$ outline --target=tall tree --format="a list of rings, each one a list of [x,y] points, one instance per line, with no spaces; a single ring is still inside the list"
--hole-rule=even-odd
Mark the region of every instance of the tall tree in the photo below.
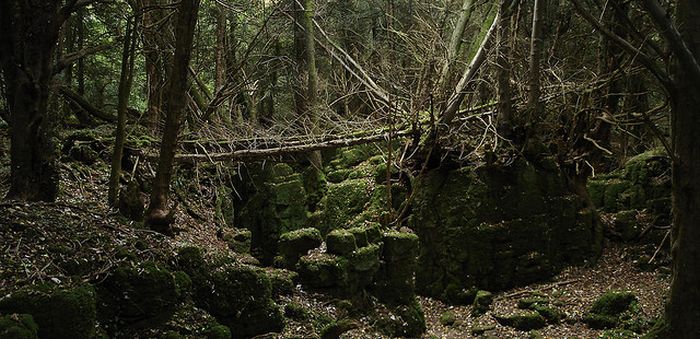
[[[119,194],[119,183],[121,176],[121,168],[125,136],[126,118],[130,93],[133,80],[134,58],[137,40],[137,20],[133,19],[133,25],[127,20],[126,35],[124,41],[122,56],[121,72],[118,90],[117,117],[117,126],[115,130],[115,143],[112,158],[111,170],[108,191],[108,203],[115,208],[117,201]]]
[[[696,135],[700,129],[700,76],[700,69],[697,61],[700,55],[700,3],[696,0],[679,0],[676,4],[676,24],[681,35],[677,35],[674,27],[667,23],[666,16],[660,13],[661,9],[656,0],[645,0],[646,5],[661,27],[662,31],[669,41],[678,59],[672,68],[676,88],[672,93],[672,138],[674,155],[672,168],[673,186],[673,218],[672,243],[673,273],[667,315],[671,338],[700,338],[700,258],[700,144]]]
[[[55,115],[48,114],[50,83],[53,73],[53,58],[62,25],[76,8],[78,1],[67,1],[65,5],[60,1],[35,1],[5,0],[0,3],[0,29],[3,33],[0,37],[0,63],[6,85],[7,98],[10,114],[11,166],[10,189],[6,197],[32,201],[51,201],[55,199],[59,191],[58,150],[54,139],[56,130]]]
[[[168,207],[168,202],[170,183],[173,171],[174,159],[177,146],[177,141],[183,114],[187,104],[187,92],[189,88],[188,79],[188,71],[197,19],[200,0],[181,0],[178,12],[175,28],[175,52],[168,79],[167,95],[165,103],[165,127],[160,148],[159,162],[151,193],[150,202],[146,217],[147,224],[155,230],[167,233],[171,231],[170,227],[173,214]]]

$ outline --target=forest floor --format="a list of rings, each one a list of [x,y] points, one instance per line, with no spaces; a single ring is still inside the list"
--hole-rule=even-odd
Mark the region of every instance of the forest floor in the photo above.
[[[29,284],[50,282],[60,285],[72,280],[99,281],[112,268],[136,254],[138,260],[166,260],[173,255],[178,247],[190,244],[200,246],[212,252],[229,252],[228,245],[217,237],[218,226],[213,222],[214,217],[203,212],[204,220],[194,218],[184,211],[179,211],[177,227],[182,230],[174,238],[166,237],[128,222],[106,206],[107,165],[100,161],[98,166],[90,166],[69,162],[62,165],[62,195],[56,203],[34,203],[0,202],[0,296]],[[592,338],[605,337],[604,331],[591,329],[582,322],[582,317],[599,296],[608,290],[631,291],[638,298],[644,317],[650,321],[662,315],[664,300],[670,282],[669,267],[659,266],[647,271],[638,270],[638,244],[624,244],[608,242],[601,258],[593,265],[567,268],[549,281],[495,293],[491,310],[478,317],[471,316],[471,306],[450,306],[432,298],[418,297],[425,313],[427,328],[424,338],[456,338],[479,337],[504,338]],[[535,331],[523,332],[499,325],[493,316],[507,314],[514,311],[518,300],[533,295],[544,297],[566,314],[565,321]],[[296,291],[291,295],[280,297],[279,304],[283,306],[293,303],[305,306],[316,317],[338,319],[346,316],[332,297],[321,294],[306,292],[298,285]],[[373,325],[375,316],[353,317],[353,329],[344,333],[341,337],[354,338],[383,338]],[[315,337],[313,321],[288,319],[286,329],[282,334],[268,337]],[[7,164],[0,164],[0,195],[7,191]],[[454,322],[447,326],[441,319],[448,311],[454,315]],[[474,328],[482,328],[482,334],[473,335]],[[250,262],[256,261],[249,257],[240,260]]]

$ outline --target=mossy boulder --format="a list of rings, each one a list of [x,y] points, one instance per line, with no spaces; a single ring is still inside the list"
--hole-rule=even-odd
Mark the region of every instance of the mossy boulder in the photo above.
[[[232,334],[230,329],[226,326],[217,324],[210,327],[203,332],[204,336],[208,339],[228,339],[232,338]]]
[[[22,327],[28,330],[30,334],[35,331],[43,338],[71,339],[92,338],[95,333],[96,311],[96,296],[95,289],[89,284],[68,288],[59,288],[48,285],[41,285],[31,286],[3,297],[0,301],[0,313],[9,314],[30,314],[38,326],[38,332],[36,326],[32,326],[27,317],[20,317]]]
[[[490,310],[491,305],[493,302],[493,294],[490,292],[481,290],[476,293],[472,307],[472,316],[479,316],[484,314]]]
[[[426,328],[425,321],[425,317],[422,308],[414,297],[413,300],[405,304],[396,306],[390,308],[388,313],[383,315],[377,322],[375,326],[382,332],[392,337],[407,337],[412,338],[419,337],[424,333]]]
[[[298,263],[296,269],[303,284],[313,288],[338,288],[347,287],[349,280],[349,260],[343,257],[331,254],[313,254],[301,257]]]
[[[321,245],[322,241],[321,233],[315,228],[304,228],[282,234],[279,241],[279,252],[284,258],[288,266],[289,267],[293,267],[301,256],[306,255],[309,250],[319,247]]]
[[[176,274],[163,266],[152,262],[147,262],[135,267],[129,267],[125,266],[116,268],[103,282],[99,284],[97,289],[99,298],[98,310],[101,319],[115,326],[137,323],[145,320],[156,321],[161,321],[166,319],[176,311],[178,305],[184,298],[192,282],[185,272]]]
[[[654,149],[632,157],[620,168],[610,173],[591,178],[588,183],[589,194],[594,204],[599,208],[607,212],[614,212],[632,210],[639,210],[652,207],[654,201],[664,201],[665,207],[653,211],[655,215],[664,216],[667,220],[670,212],[671,181],[670,170],[670,159],[663,149]]]
[[[418,245],[418,237],[411,233],[391,231],[383,234],[382,241],[382,263],[375,279],[374,288],[375,295],[381,300],[388,303],[408,304],[415,297],[415,280],[414,278],[417,266]]]
[[[350,264],[353,270],[371,276],[376,272],[379,267],[380,261],[380,246],[376,244],[371,245],[359,248],[349,255]]]
[[[575,193],[570,191],[564,175],[558,167],[517,158],[507,164],[495,164],[490,166],[454,168],[444,167],[429,171],[414,181],[413,213],[410,222],[411,227],[420,238],[419,259],[416,274],[416,287],[421,294],[440,298],[451,303],[461,303],[458,291],[467,291],[473,288],[499,290],[524,285],[550,277],[566,265],[593,260],[599,255],[602,242],[602,230],[594,214]]]
[[[305,178],[290,166],[281,162],[269,167],[261,164],[259,169],[256,165],[251,165],[242,172],[239,177],[246,179],[235,183],[238,195],[233,202],[234,216],[236,224],[244,226],[251,231],[251,245],[253,254],[263,262],[269,264],[278,253],[278,240],[282,234],[306,227],[307,222],[308,200]]]
[[[457,320],[457,318],[454,312],[452,311],[447,311],[443,313],[442,313],[439,320],[440,324],[444,326],[451,326],[455,324]]]
[[[641,225],[637,222],[637,218],[638,212],[635,210],[631,210],[627,211],[622,211],[615,213],[614,218],[614,227],[613,231],[615,236],[619,236],[623,241],[630,241],[636,239],[640,234],[642,230]]]
[[[223,239],[228,245],[231,250],[237,253],[243,254],[247,254],[251,252],[252,233],[249,229],[231,228],[224,229],[224,235]]]
[[[295,281],[298,280],[298,273],[289,270],[283,269],[273,269],[271,268],[266,270],[266,273],[270,280],[272,289],[271,291],[273,296],[288,295],[292,294],[294,290],[295,286]]]
[[[599,329],[606,329],[615,328],[621,326],[625,320],[632,320],[634,312],[638,309],[637,298],[633,293],[629,292],[608,291],[599,297],[593,304],[590,310],[584,317],[584,322],[592,328]]]
[[[371,188],[367,179],[361,178],[359,179],[346,180],[336,184],[328,184],[326,195],[320,200],[319,205],[320,214],[317,227],[321,230],[322,234],[326,234],[335,229],[345,228],[355,217],[363,212],[371,197]]]
[[[196,303],[210,313],[222,324],[230,328],[234,338],[250,337],[264,333],[280,331],[284,326],[283,316],[280,309],[274,302],[272,298],[272,284],[266,273],[261,269],[244,265],[230,265],[217,268],[212,272],[209,278],[210,288],[199,296]]]
[[[512,327],[519,330],[524,331],[528,331],[545,327],[547,322],[545,318],[537,312],[530,310],[524,311],[519,311],[511,315],[503,316],[495,316],[495,318],[501,325],[506,326]]]
[[[0,316],[0,338],[7,339],[38,339],[38,327],[31,315],[27,314],[10,314],[6,315]]]
[[[342,229],[337,229],[330,232],[326,237],[326,241],[327,249],[328,253],[339,255],[347,255],[353,252],[357,247],[355,237],[352,233],[346,230]]]

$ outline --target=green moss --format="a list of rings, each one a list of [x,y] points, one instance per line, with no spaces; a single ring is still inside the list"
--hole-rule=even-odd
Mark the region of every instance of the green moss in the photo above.
[[[358,327],[358,324],[354,321],[350,319],[340,319],[342,320],[335,321],[325,326],[320,332],[321,339],[331,339],[340,338],[343,333]]]
[[[464,288],[458,284],[453,282],[446,286],[441,297],[442,299],[447,301],[453,304],[464,305],[469,305],[473,303],[477,293],[478,289],[474,287],[467,289]]]
[[[85,285],[64,289],[58,289],[49,285],[36,285],[13,293],[0,300],[0,313],[8,313],[31,314],[38,327],[38,335],[43,338],[92,338],[95,332],[96,310],[96,296],[94,288],[90,285]]]
[[[160,336],[160,339],[185,339],[185,336],[184,336],[176,331],[172,330],[165,332],[164,334]]]
[[[38,339],[38,328],[32,316],[28,314],[7,314],[9,315],[0,316],[0,338],[9,339]]]
[[[286,304],[284,308],[284,315],[288,318],[298,321],[302,321],[308,319],[310,316],[310,311],[304,306],[300,304],[293,302],[289,302],[291,303]]]
[[[286,177],[290,176],[294,174],[294,169],[289,165],[285,163],[278,163],[274,165],[273,164],[271,171],[272,176],[275,177]]]
[[[182,274],[176,279],[176,275],[169,270],[155,263],[147,262],[135,267],[117,267],[103,282],[98,285],[99,305],[98,310],[101,318],[108,322],[130,323],[134,321],[146,319],[159,320],[164,320],[174,313],[178,305],[182,300],[187,289],[187,284],[191,281]],[[184,284],[179,287],[178,283]]]
[[[354,236],[356,243],[357,247],[362,247],[367,246],[370,242],[368,236],[368,231],[366,227],[359,226],[357,227],[353,227],[346,230]]]
[[[319,204],[319,209],[321,212],[319,223],[319,227],[324,235],[335,229],[343,228],[357,215],[363,211],[370,198],[370,188],[366,179],[354,179],[352,180],[347,180],[337,184],[329,184],[326,195],[322,198]]]
[[[630,309],[637,300],[636,296],[630,292],[607,291],[595,301],[590,310],[590,313],[592,313],[613,316],[617,316]]]
[[[377,321],[376,326],[382,332],[392,337],[420,337],[425,331],[425,320],[423,312],[418,301],[414,299],[412,301],[404,305],[400,305],[390,309],[390,312]]]
[[[321,233],[316,228],[305,228],[294,231],[285,233],[281,235],[278,246],[279,248],[279,253],[285,258],[288,267],[293,267],[301,256],[305,255],[310,250],[316,248],[321,245],[322,241]]]
[[[553,324],[558,324],[561,320],[565,318],[565,314],[561,311],[554,307],[546,305],[540,304],[534,304],[530,308],[538,313],[545,318],[548,323]]]
[[[454,325],[457,320],[455,313],[451,311],[445,311],[440,317],[439,322],[444,326],[450,326]]]
[[[328,253],[340,255],[347,255],[353,252],[357,247],[354,234],[346,230],[342,229],[336,229],[328,234],[326,237],[326,241],[327,249]]]
[[[529,297],[518,300],[517,305],[518,308],[523,309],[531,309],[533,306],[538,305],[545,305],[549,304],[549,302],[546,298],[537,296],[533,296],[535,297]]]
[[[388,232],[383,235],[384,249],[383,254],[384,260],[395,261],[410,258],[415,258],[418,256],[419,244],[419,239],[417,235],[412,233],[398,232]]]
[[[358,249],[351,254],[349,258],[351,267],[356,271],[365,273],[370,272],[370,276],[378,269],[380,261],[379,255],[380,247],[376,244],[366,246]]]
[[[298,275],[296,272],[284,269],[270,269],[266,271],[266,272],[271,282],[271,291],[273,296],[288,295],[292,294],[294,290],[295,285],[294,281],[298,279]]]
[[[628,313],[638,308],[636,296],[630,292],[626,292],[608,291],[602,295],[595,301],[590,310],[584,317],[584,322],[589,326],[596,329],[608,329],[617,327],[623,323],[623,320],[631,320],[634,318]]]
[[[633,240],[639,236],[641,230],[636,218],[638,213],[636,210],[630,210],[628,211],[623,211],[617,212],[614,216],[614,228],[615,232],[621,236],[623,241],[629,241]]]
[[[474,324],[470,330],[471,334],[475,336],[479,336],[483,334],[488,331],[492,330],[496,328],[496,326],[491,324],[487,325],[481,324]]]
[[[310,256],[308,255],[301,258],[297,265],[297,271],[303,284],[316,288],[330,288],[347,286],[348,282],[348,272],[349,264],[348,260],[342,257],[330,254],[321,254]]]
[[[231,330],[226,326],[218,324],[217,324],[210,327],[206,330],[205,329],[204,336],[208,339],[230,339],[232,336]]]
[[[241,265],[219,267],[212,272],[209,279],[210,288],[201,292],[196,303],[216,317],[219,322],[229,327],[235,337],[248,337],[264,333],[280,331],[284,326],[282,313],[272,299],[272,285],[268,276],[263,270],[254,267]]]
[[[483,314],[490,310],[490,307],[493,301],[493,294],[490,292],[481,290],[476,293],[472,307],[472,315],[478,316]]]
[[[502,325],[512,327],[519,330],[523,331],[527,331],[542,328],[546,326],[546,319],[537,312],[529,310],[523,311],[507,316],[495,316],[496,320]]]
[[[226,228],[225,233],[223,240],[227,242],[230,249],[237,253],[243,254],[247,254],[251,252],[252,232],[246,229],[232,228]]]

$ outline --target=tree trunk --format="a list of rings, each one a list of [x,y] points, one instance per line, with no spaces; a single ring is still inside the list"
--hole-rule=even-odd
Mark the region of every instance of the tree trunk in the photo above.
[[[155,128],[163,115],[162,111],[163,107],[164,91],[166,84],[166,80],[165,75],[169,59],[167,51],[169,38],[170,20],[165,18],[166,12],[159,6],[164,6],[160,0],[143,0],[139,2],[142,14],[142,19],[144,54],[145,66],[147,78],[148,94],[148,102],[145,117],[147,126]]]
[[[512,11],[511,6],[513,0],[501,0],[501,4],[498,28],[498,34],[499,38],[497,64],[498,63],[497,73],[498,91],[498,122],[503,134],[509,136],[511,131],[514,126],[514,110],[512,102],[512,91],[510,81],[511,74],[510,51],[510,30]]]
[[[19,1],[3,1],[0,5],[0,29],[2,33],[0,40],[0,58],[6,83],[8,104],[10,112],[10,133],[11,145],[10,150],[11,166],[10,189],[6,197],[32,201],[53,201],[58,194],[59,186],[58,153],[55,143],[55,121],[48,111],[49,87],[52,76],[53,53],[58,41],[60,28],[68,14],[60,10],[59,1],[38,2],[32,5]]]
[[[534,0],[532,30],[530,44],[530,66],[528,98],[528,111],[529,115],[526,122],[531,128],[535,124],[535,120],[540,119],[544,112],[544,108],[540,101],[541,86],[540,81],[541,63],[543,46],[542,29],[542,14],[543,0]]]
[[[160,149],[159,163],[154,181],[148,210],[146,218],[146,223],[155,230],[167,233],[171,231],[170,226],[173,220],[173,213],[168,208],[169,187],[173,169],[173,161],[176,151],[178,134],[182,119],[182,114],[186,107],[186,94],[189,87],[188,82],[188,71],[199,5],[199,0],[181,0],[179,9],[175,34],[175,53],[169,78],[165,108],[166,115],[164,132]]]
[[[119,183],[121,176],[121,168],[125,138],[126,117],[128,108],[129,96],[131,90],[133,77],[134,57],[137,39],[136,40],[137,32],[137,21],[134,19],[134,26],[127,22],[126,34],[123,49],[120,80],[118,91],[117,120],[117,127],[115,131],[115,143],[112,158],[111,169],[108,192],[108,204],[113,207],[117,207],[119,192]]]
[[[693,72],[678,62],[673,69],[677,87],[673,97],[672,131],[674,155],[673,168],[673,214],[672,247],[673,267],[672,280],[667,315],[671,338],[700,338],[700,243],[700,144],[697,139],[697,135],[700,130],[700,122],[698,118],[700,103],[700,84],[693,80]],[[694,0],[679,0],[676,6],[676,24],[689,50],[696,56],[700,56],[700,14],[700,3]]]

